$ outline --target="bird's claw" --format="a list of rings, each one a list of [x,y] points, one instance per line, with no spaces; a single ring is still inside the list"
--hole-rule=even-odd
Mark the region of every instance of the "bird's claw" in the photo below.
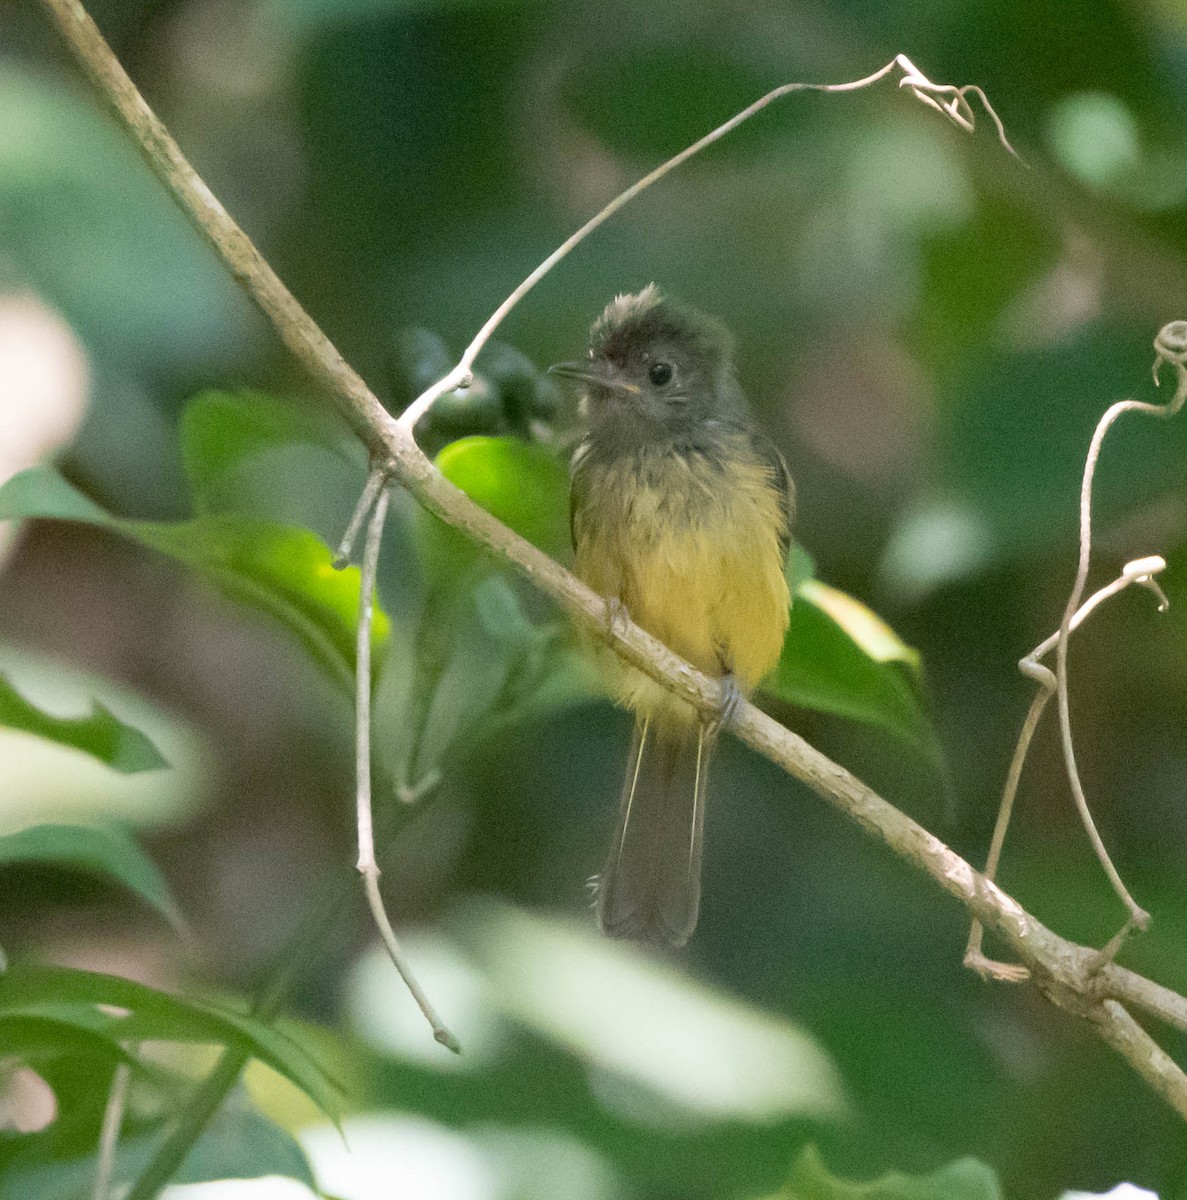
[[[741,689],[733,673],[724,675],[721,680],[721,704],[717,715],[709,724],[708,729],[711,737],[715,737],[722,729],[731,724],[744,697]]]
[[[629,612],[621,600],[616,597],[606,598],[605,605],[605,621],[608,632],[613,636],[617,637],[623,634],[630,620]]]

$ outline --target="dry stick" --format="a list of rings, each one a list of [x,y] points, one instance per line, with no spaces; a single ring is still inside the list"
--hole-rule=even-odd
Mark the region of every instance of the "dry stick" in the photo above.
[[[1038,684],[1038,689],[1022,726],[1006,779],[984,871],[986,878],[994,879],[1011,817],[1022,770],[1035,730],[1057,685],[1056,676],[1038,661],[1055,646],[1059,636],[1058,631],[1019,661],[1019,670]],[[1069,627],[1069,632],[1076,630],[1093,610],[1107,599],[1134,583],[1151,589],[1159,599],[1159,611],[1165,611],[1170,604],[1154,577],[1168,565],[1159,555],[1128,563],[1119,578],[1092,595],[1078,610]],[[983,928],[975,919],[972,924],[963,964],[987,979],[1019,983],[1029,978],[1029,971],[1020,965],[999,962],[986,957],[982,950]]]
[[[473,364],[482,348],[519,301],[583,240],[647,188],[777,100],[793,93],[807,91],[835,93],[864,89],[883,79],[897,66],[905,73],[898,86],[909,88],[915,97],[946,116],[966,132],[975,130],[975,117],[965,93],[975,94],[994,121],[1003,146],[1018,157],[1006,138],[1002,123],[979,87],[970,86],[936,85],[926,78],[906,55],[900,54],[879,70],[862,79],[837,85],[791,83],[775,88],[621,192],[544,259],[502,302],[468,345],[457,365],[412,402],[399,418],[399,425],[411,431],[441,395],[470,385]],[[947,105],[938,103],[932,95],[951,95],[952,101]]]
[[[1159,368],[1165,360],[1175,367],[1178,378],[1175,394],[1165,406],[1127,399],[1113,404],[1102,417],[1094,433],[1086,460],[1080,499],[1080,546],[1078,567],[1074,585],[1062,618],[1056,646],[1057,660],[1056,675],[1058,708],[1064,760],[1075,802],[1087,834],[1112,886],[1129,912],[1126,923],[1101,954],[1111,959],[1132,927],[1147,929],[1151,918],[1132,898],[1111,861],[1091,815],[1077,769],[1071,730],[1067,675],[1068,641],[1071,624],[1085,589],[1091,553],[1091,500],[1094,475],[1104,437],[1115,420],[1126,411],[1143,412],[1166,419],[1178,413],[1187,395],[1187,322],[1177,321],[1164,326],[1155,340],[1156,358],[1153,369],[1155,384],[1159,383]]]
[[[481,543],[525,576],[628,662],[709,717],[721,710],[721,684],[701,674],[629,620],[607,623],[605,601],[551,559],[478,507],[434,469],[406,428],[399,428],[299,305],[195,173],[135,89],[77,0],[41,0],[108,104],[136,138],[149,165],[276,328],[279,336],[315,379],[326,385],[331,398],[370,448],[427,510]],[[1037,985],[1058,1005],[1084,1018],[1089,1010],[1097,1030],[1187,1120],[1187,1076],[1172,1061],[1151,1055],[1139,1039],[1127,1038],[1129,1018],[1102,1004],[1105,997],[1143,1008],[1156,1017],[1187,1028],[1187,999],[1110,962],[1094,975],[1087,970],[1093,951],[1057,936],[930,833],[794,734],[745,701],[739,705],[732,727],[739,738],[812,789],[955,897],[1030,967]]]
[[[385,910],[379,888],[380,873],[375,856],[373,827],[371,776],[371,628],[378,559],[390,494],[382,482],[387,476],[377,471],[371,478],[380,477],[381,485],[368,525],[361,568],[361,595],[356,654],[356,798],[359,851],[357,868],[362,876],[368,904],[386,950],[409,991],[432,1028],[435,1039],[455,1053],[460,1053],[460,1046],[455,1036],[443,1023],[417,981],[402,952]]]

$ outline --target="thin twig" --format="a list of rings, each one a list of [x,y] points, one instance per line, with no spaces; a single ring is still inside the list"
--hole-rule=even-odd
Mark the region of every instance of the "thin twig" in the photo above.
[[[76,0],[41,0],[97,88],[135,137],[147,161],[231,271],[276,327],[279,335],[381,460],[390,463],[392,474],[427,510],[481,543],[551,597],[592,634],[610,644],[624,660],[709,717],[721,710],[721,684],[701,674],[628,619],[612,627],[605,621],[605,601],[550,558],[484,511],[434,469],[406,428],[399,428],[282,284],[188,164],[159,121],[151,113]],[[741,740],[797,778],[953,896],[1049,986],[1055,981],[1063,990],[1046,992],[1056,1004],[1085,1019],[1084,999],[1119,979],[1131,989],[1136,979],[1151,989],[1159,986],[1107,963],[1095,977],[1086,970],[1093,951],[1060,938],[940,841],[803,740],[747,702],[739,704],[731,729]],[[1096,1002],[1094,1027],[1178,1110],[1187,1112],[1187,1082],[1172,1062],[1160,1063],[1123,1036],[1124,1018]],[[1157,998],[1148,1009],[1157,1014]]]
[[[400,426],[412,430],[443,394],[469,386],[476,357],[505,318],[526,294],[581,242],[646,189],[777,100],[798,92],[842,93],[863,89],[881,81],[897,67],[905,73],[899,82],[919,100],[938,111],[966,132],[973,132],[976,120],[965,93],[974,93],[995,122],[1002,145],[1017,157],[1006,137],[1002,123],[980,88],[933,84],[905,55],[900,54],[874,73],[858,80],[837,84],[788,83],[775,88],[623,190],[543,260],[499,305],[465,350],[456,367],[417,397],[399,417]],[[952,95],[952,105],[940,104],[932,96]]]
[[[365,485],[335,553],[332,566],[339,570],[344,569],[348,564],[360,529],[371,512],[389,476],[385,468],[372,468],[369,472]]]
[[[1104,1040],[1122,1055],[1142,1077],[1183,1119],[1187,1121],[1187,1076],[1170,1057],[1138,1023],[1118,1001],[1110,999],[1104,1001],[1091,1019]]]
[[[125,1108],[131,1073],[129,1063],[121,1062],[115,1068],[107,1099],[98,1145],[96,1170],[92,1192],[92,1200],[110,1200],[116,1151]]]
[[[1090,812],[1077,768],[1071,728],[1068,685],[1068,641],[1071,625],[1085,589],[1090,562],[1092,537],[1091,506],[1093,480],[1104,437],[1116,419],[1126,412],[1142,412],[1166,419],[1176,414],[1187,396],[1187,322],[1171,322],[1161,330],[1155,342],[1157,355],[1154,366],[1155,384],[1159,381],[1159,367],[1165,360],[1175,367],[1178,378],[1175,394],[1165,406],[1127,399],[1113,404],[1101,418],[1094,433],[1086,459],[1080,498],[1080,541],[1078,566],[1074,584],[1062,617],[1056,646],[1057,662],[1056,670],[1057,698],[1063,754],[1070,785],[1081,820],[1109,881],[1127,909],[1127,925],[1146,930],[1150,921],[1149,914],[1136,903],[1122,881],[1105,848]]]
[[[386,913],[379,887],[379,869],[376,862],[373,826],[371,772],[371,626],[379,554],[389,498],[387,487],[381,487],[368,523],[361,570],[361,595],[356,657],[356,802],[359,852],[357,868],[363,879],[367,902],[384,945],[395,967],[433,1031],[434,1039],[454,1052],[460,1054],[460,1044],[438,1015],[407,963]]]
[[[1038,687],[1020,732],[1005,783],[984,872],[988,879],[994,879],[1011,817],[1022,770],[1036,729],[1057,685],[1056,677],[1040,660],[1059,642],[1058,630],[1019,662],[1019,671],[1035,681]],[[1070,625],[1069,633],[1076,630],[1102,602],[1133,584],[1146,587],[1159,598],[1159,611],[1166,611],[1168,602],[1155,576],[1167,567],[1161,556],[1152,556],[1128,563],[1118,578],[1092,595],[1078,610]],[[981,925],[973,920],[963,964],[988,979],[1017,983],[1024,982],[1030,975],[1025,967],[989,959],[982,951],[983,931]]]

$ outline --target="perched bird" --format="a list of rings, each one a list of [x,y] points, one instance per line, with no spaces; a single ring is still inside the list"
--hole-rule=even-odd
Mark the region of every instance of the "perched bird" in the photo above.
[[[571,463],[571,526],[578,576],[608,601],[611,617],[624,609],[634,621],[706,674],[720,677],[730,697],[748,694],[778,660],[789,619],[790,596],[784,573],[795,492],[785,464],[774,445],[757,431],[734,373],[730,336],[714,321],[669,302],[653,284],[636,294],[615,297],[592,326],[586,359],[549,368],[554,374],[580,382],[586,432]],[[697,711],[612,655],[608,673],[611,691],[636,717],[611,853],[597,885],[597,913],[603,933],[676,946],[685,944],[697,923],[707,778],[718,722],[706,722]]]

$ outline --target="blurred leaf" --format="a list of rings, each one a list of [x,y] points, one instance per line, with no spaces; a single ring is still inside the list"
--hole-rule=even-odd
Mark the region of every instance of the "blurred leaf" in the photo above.
[[[968,220],[930,230],[922,242],[923,274],[909,328],[910,343],[922,361],[929,365],[938,379],[951,385],[968,379],[972,364],[982,361],[1000,342],[1003,316],[1037,278],[1056,264],[1062,247],[1059,232],[1046,216],[1020,199],[980,194]]]
[[[348,692],[352,691],[360,577],[359,568],[333,569],[331,551],[309,531],[245,517],[211,516],[171,524],[127,520],[115,517],[90,501],[50,467],[36,467],[15,476],[0,488],[0,520],[36,517],[76,520],[103,526],[168,555],[192,567],[230,597],[268,614],[292,632],[318,663]],[[372,643],[375,651],[382,647],[391,627],[386,615],[377,605],[373,614]]]
[[[892,1172],[873,1182],[857,1183],[838,1179],[828,1171],[815,1148],[809,1147],[803,1151],[794,1168],[788,1185],[769,1200],[1002,1200],[1002,1194],[995,1174],[990,1168],[972,1158],[962,1159],[926,1176],[909,1176]]]
[[[803,582],[813,578],[815,574],[815,561],[811,554],[798,542],[792,541],[785,566],[784,574],[793,598]]]
[[[877,615],[854,598],[811,578],[801,582],[791,607],[790,624],[778,665],[761,686],[764,692],[801,707],[837,715],[878,727],[906,741],[931,761],[939,762],[939,746],[918,694],[919,665],[917,652],[905,645]]]
[[[120,977],[59,967],[20,966],[0,975],[0,1017],[47,1019],[71,1024],[84,1034],[88,1032],[120,1042],[155,1040],[203,1043],[236,1046],[249,1051],[306,1093],[329,1116],[336,1119],[340,1111],[341,1090],[299,1044],[261,1021],[214,1004],[184,999]],[[110,1009],[125,1010],[113,1015]]]
[[[597,936],[591,928],[537,916],[503,905],[488,904],[470,908],[459,928],[462,944],[484,973],[496,1001],[510,1017],[567,1048],[581,1060],[640,1087],[653,1102],[661,1101],[692,1121],[750,1120],[768,1122],[794,1115],[827,1121],[842,1116],[849,1107],[842,1082],[825,1050],[800,1026],[700,984],[633,947]]]
[[[0,136],[0,211],[3,215],[7,271],[61,308],[88,346],[113,361],[152,363],[152,370],[195,364],[213,352],[224,354],[242,344],[247,306],[233,282],[187,226],[185,220],[144,168],[132,144],[98,109],[88,96],[43,73],[24,69],[11,56],[0,63],[0,110],[6,114]]]
[[[196,1143],[171,1181],[175,1185],[199,1183],[213,1180],[258,1178],[271,1175],[297,1179],[312,1188],[316,1186],[307,1159],[294,1137],[243,1102],[225,1102],[208,1121]],[[72,1200],[89,1195],[97,1167],[94,1154],[79,1158],[16,1169],[0,1177],[5,1194],[35,1200]],[[130,1183],[149,1163],[169,1129],[122,1137],[118,1144],[112,1180],[115,1185]]]
[[[235,507],[239,488],[236,475],[248,460],[294,442],[319,444],[338,451],[341,443],[331,426],[298,406],[255,392],[228,393],[209,390],[196,396],[185,406],[181,426],[182,455],[194,507],[200,513],[220,512]]]
[[[95,701],[90,716],[65,718],[51,715],[28,701],[0,673],[0,726],[21,730],[82,751],[125,774],[160,769],[169,765],[149,739],[141,732],[123,723],[101,704]]]
[[[132,1062],[134,1058],[124,1050],[117,1038],[66,1017],[48,1014],[7,1013],[0,1010],[0,1043],[6,1056],[12,1055],[32,1064],[64,1057],[72,1061],[91,1058]]]
[[[93,827],[70,825],[42,824],[0,837],[0,868],[15,863],[34,863],[76,868],[109,877],[137,894],[175,925],[181,927],[181,918],[164,882],[154,864],[127,833],[117,827]]]
[[[110,526],[118,523],[109,513],[66,481],[53,467],[37,466],[20,472],[6,480],[0,488],[0,521],[33,518],[58,519]]]

